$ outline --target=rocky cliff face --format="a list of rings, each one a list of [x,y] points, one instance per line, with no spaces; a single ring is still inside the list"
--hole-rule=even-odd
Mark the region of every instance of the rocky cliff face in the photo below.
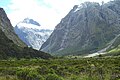
[[[0,29],[4,32],[6,36],[16,44],[19,46],[24,47],[26,46],[18,37],[14,32],[14,30],[10,22],[10,21],[7,16],[4,10],[2,9],[4,8],[0,8]]]
[[[101,5],[97,3],[87,2],[84,3],[80,5],[75,5],[71,11],[66,15],[56,27],[55,29],[47,41],[42,45],[41,50],[47,52],[52,53],[50,54],[61,55],[78,54],[92,53],[104,48],[109,45],[110,41],[112,41],[119,33],[120,35],[120,2],[119,0],[115,0]]]

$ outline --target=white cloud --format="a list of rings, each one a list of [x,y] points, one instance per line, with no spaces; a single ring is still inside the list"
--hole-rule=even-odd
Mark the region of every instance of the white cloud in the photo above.
[[[39,22],[43,27],[44,25],[44,28],[54,29],[54,28],[67,13],[72,9],[75,4],[80,4],[80,3],[88,0],[11,0],[11,4],[7,6],[13,11],[10,13],[8,13],[8,17],[9,17],[14,27],[19,21],[20,21],[27,17],[33,18],[34,19],[38,21],[39,21]],[[92,0],[90,1],[95,1],[99,2],[99,0]]]
[[[9,8],[14,11],[12,11],[12,12],[8,14],[9,17],[14,27],[16,24],[17,23],[27,17],[28,17],[32,18],[40,22],[40,24],[46,28],[51,28],[53,29],[56,24],[54,24],[58,21],[56,19],[59,17],[55,10],[51,8],[51,9],[47,7],[39,5],[37,0],[12,0],[11,5],[9,5]]]

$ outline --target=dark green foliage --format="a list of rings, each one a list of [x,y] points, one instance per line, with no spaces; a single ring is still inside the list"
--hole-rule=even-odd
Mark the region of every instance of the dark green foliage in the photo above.
[[[53,74],[48,74],[46,78],[46,80],[65,80],[63,78],[58,76],[59,75]]]
[[[18,71],[17,70],[17,75],[20,80],[44,80],[44,78],[35,71],[33,70],[28,69],[24,68],[26,69],[22,69]]]
[[[102,57],[101,53],[100,55],[99,53],[98,57]]]
[[[23,48],[19,46],[18,46],[11,41],[11,40],[6,37],[4,33],[0,30],[0,38],[1,36],[0,41],[0,59],[7,59],[11,57],[15,58],[19,58],[17,59],[22,58],[38,58],[36,57],[45,59],[52,58],[51,55],[40,51],[35,50],[31,48],[26,47],[24,48]]]
[[[79,77],[77,76],[72,76],[71,80],[79,80]]]
[[[30,70],[28,69],[22,69],[24,70],[20,69],[21,70],[17,71],[17,74],[18,78],[22,80],[23,78],[23,80],[27,80],[27,75],[28,75]]]
[[[43,65],[43,66],[38,68],[37,70],[40,74],[44,75],[49,73],[49,70],[47,66]]]
[[[28,75],[27,76],[27,80],[44,80],[44,79],[41,75],[37,74],[37,71],[36,73],[31,71],[30,71]]]

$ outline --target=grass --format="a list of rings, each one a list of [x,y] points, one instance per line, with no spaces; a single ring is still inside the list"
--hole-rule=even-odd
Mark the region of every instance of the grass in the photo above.
[[[41,59],[30,59],[12,60],[1,60],[0,63],[0,80],[119,80],[120,78],[120,57],[105,57],[103,58],[71,58],[73,59],[67,58],[61,58],[45,60]]]

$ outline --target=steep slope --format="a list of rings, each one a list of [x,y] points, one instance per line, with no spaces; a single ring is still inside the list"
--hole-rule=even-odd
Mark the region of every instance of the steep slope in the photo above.
[[[91,53],[96,52],[107,47],[112,40],[119,34],[120,34],[120,1],[118,0],[113,0],[115,1],[111,1],[105,4],[100,5],[99,3],[88,2],[82,3],[84,4],[74,6],[74,7],[61,21],[56,27],[52,34],[51,35],[46,42],[42,45],[41,50],[56,55],[68,55],[87,54]]]
[[[101,55],[102,56],[115,56],[119,57],[120,55],[120,34],[118,35],[109,43],[112,43],[105,48],[101,50],[91,54],[89,54],[86,56],[84,57],[92,57]]]
[[[0,8],[0,15],[1,13],[0,18],[0,59],[9,59],[10,57],[19,58],[35,58],[37,57],[47,59],[52,57],[51,55],[40,51],[35,50],[31,48],[25,47],[26,45],[16,36],[18,35],[15,35],[13,28],[11,25],[11,24],[5,13],[3,9]]]
[[[47,40],[49,36],[52,32],[52,30],[46,29],[42,29],[39,23],[33,20],[33,19],[26,18],[21,22],[20,22],[16,25],[14,29],[16,34],[20,37],[19,38],[29,46],[34,48],[35,49],[39,50],[42,44]]]
[[[40,51],[35,50],[31,48],[26,47],[22,48],[23,47],[18,46],[15,44],[14,44],[12,40],[8,39],[4,33],[5,32],[2,32],[1,28],[0,31],[0,38],[1,36],[0,41],[0,59],[9,59],[10,57],[17,58],[36,58],[37,57],[45,59],[52,58],[51,55],[48,54]]]
[[[10,22],[10,21],[7,16],[4,10],[2,9],[4,8],[0,8],[0,29],[4,32],[6,36],[16,44],[19,46],[24,47],[26,46],[18,37],[14,32],[14,30]]]

